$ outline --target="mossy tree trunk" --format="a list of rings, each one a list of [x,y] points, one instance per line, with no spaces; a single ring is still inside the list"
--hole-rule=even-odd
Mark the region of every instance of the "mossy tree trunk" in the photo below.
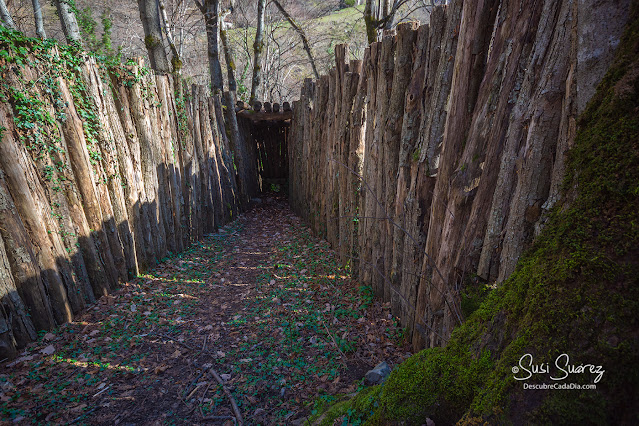
[[[164,44],[163,34],[161,29],[160,16],[157,0],[138,0],[138,7],[144,31],[144,42],[152,68],[159,73],[168,73],[171,71]]]
[[[253,68],[251,84],[251,89],[249,101],[251,105],[259,98],[259,92],[261,81],[261,58],[264,47],[264,32],[265,18],[266,0],[258,0],[256,33],[253,46]]]

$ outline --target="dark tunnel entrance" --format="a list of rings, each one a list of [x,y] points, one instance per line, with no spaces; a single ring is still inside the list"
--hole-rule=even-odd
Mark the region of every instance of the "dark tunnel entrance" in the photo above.
[[[288,169],[289,165],[287,141],[292,119],[292,111],[286,102],[282,111],[278,104],[271,105],[265,102],[266,108],[258,110],[244,108],[245,105],[238,105],[237,114],[239,128],[250,152],[257,171],[259,192],[275,192],[283,195],[287,193],[288,183]]]

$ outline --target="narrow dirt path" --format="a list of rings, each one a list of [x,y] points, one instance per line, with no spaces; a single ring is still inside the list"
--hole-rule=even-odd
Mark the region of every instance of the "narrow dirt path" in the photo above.
[[[368,288],[358,286],[337,263],[326,242],[313,237],[282,199],[266,198],[263,203],[187,251],[164,262],[153,271],[130,282],[76,319],[30,345],[17,360],[0,363],[0,417],[3,422],[28,423],[122,424],[234,424],[230,400],[212,374],[216,372],[235,401],[246,424],[300,424],[320,404],[332,400],[337,393],[352,393],[364,386],[362,379],[366,371],[385,359],[392,366],[409,355],[388,306],[373,301]]]

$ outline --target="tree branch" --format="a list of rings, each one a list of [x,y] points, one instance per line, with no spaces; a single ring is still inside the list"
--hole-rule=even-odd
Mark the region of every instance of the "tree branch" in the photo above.
[[[302,40],[304,49],[308,55],[313,71],[315,78],[318,79],[320,78],[316,66],[310,47],[308,40],[304,32],[299,25],[295,22],[291,16],[283,7],[278,0],[273,0],[273,2],[282,14],[299,35]]]

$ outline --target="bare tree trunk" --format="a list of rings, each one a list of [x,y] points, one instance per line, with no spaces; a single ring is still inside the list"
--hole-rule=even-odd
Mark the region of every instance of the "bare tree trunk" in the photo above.
[[[223,85],[222,72],[219,57],[219,45],[218,41],[219,27],[219,19],[220,9],[219,0],[205,0],[205,3],[203,4],[196,0],[196,4],[204,16],[207,34],[209,67],[211,76],[211,87],[213,94],[221,94],[223,91]]]
[[[229,91],[232,92],[234,97],[237,90],[237,85],[234,73],[235,65],[233,58],[233,53],[227,41],[226,32],[222,27],[220,33],[220,38],[222,43],[227,69],[227,75]]]
[[[9,12],[6,4],[4,0],[0,0],[0,20],[4,26],[15,30],[16,28],[15,24]]]
[[[32,0],[32,4],[34,11],[34,15],[36,31],[37,36],[42,39],[46,39],[46,33],[44,29],[44,25],[43,21],[42,10],[39,0]]]
[[[59,15],[63,31],[65,35],[66,39],[69,44],[75,43],[82,44],[82,38],[76,17],[71,4],[68,0],[55,0],[55,4]]]
[[[159,8],[156,0],[138,0],[138,6],[145,36],[145,45],[148,53],[152,68],[156,71],[162,73],[168,73],[170,70],[168,60],[164,46],[160,21]]]
[[[299,35],[303,43],[303,47],[307,54],[312,67],[315,78],[319,80],[319,76],[309,43],[304,31],[302,29],[293,19],[290,15],[277,0],[273,0],[273,2],[280,11]]]
[[[383,5],[382,14],[379,19],[383,24],[383,30],[390,30],[392,27],[394,19],[397,9],[403,2],[396,0],[393,3],[392,8],[390,4],[390,0],[383,0]]]
[[[166,13],[166,9],[163,0],[158,1],[160,11],[160,15],[165,34],[167,38],[168,43],[172,53],[171,64],[173,73],[177,75],[182,67],[182,63],[181,56],[175,44],[174,38],[172,33],[168,25],[168,19]]]
[[[266,0],[258,0],[257,23],[255,40],[253,46],[254,53],[253,64],[253,70],[251,88],[249,103],[251,106],[258,97],[258,92],[261,80],[261,55],[263,50],[264,44],[263,36],[265,16]]]

